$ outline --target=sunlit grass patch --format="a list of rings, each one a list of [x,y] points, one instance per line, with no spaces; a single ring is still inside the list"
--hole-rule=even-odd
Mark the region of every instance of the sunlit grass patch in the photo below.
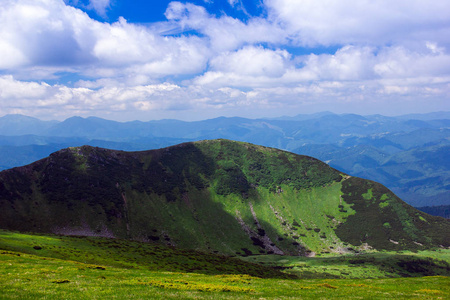
[[[442,294],[442,291],[430,289],[421,289],[419,290],[415,291],[419,293],[432,294]]]
[[[328,283],[320,283],[322,284],[318,284],[317,286],[322,287],[324,287],[332,289],[336,289],[339,287],[335,286],[334,286]]]
[[[366,284],[360,283],[356,283],[352,284],[348,284],[345,286],[354,287],[360,287],[369,288],[373,288],[375,287]]]
[[[53,280],[52,283],[62,284],[63,283],[67,283],[71,282],[70,280],[66,279],[56,279],[58,280]]]
[[[251,276],[246,274],[235,274],[233,275],[216,275],[215,278],[224,282],[229,283],[243,284],[247,285],[251,284],[254,280],[257,280],[261,278]]]
[[[241,292],[246,293],[255,292],[255,290],[250,288],[219,284],[203,283],[199,283],[182,280],[173,280],[167,279],[169,280],[152,280],[144,282],[138,282],[138,284],[150,285],[155,287],[167,289],[185,290],[189,290],[205,292]]]

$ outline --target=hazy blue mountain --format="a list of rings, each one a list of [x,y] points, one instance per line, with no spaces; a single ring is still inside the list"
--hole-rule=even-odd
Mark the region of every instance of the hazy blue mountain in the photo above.
[[[11,114],[0,117],[0,135],[11,136],[17,135],[36,134],[42,134],[46,130],[52,126],[58,123],[58,121],[42,121],[36,118],[26,116],[18,114]]]
[[[297,121],[301,121],[313,119],[328,115],[334,115],[334,113],[327,111],[323,112],[322,112],[311,114],[300,114],[292,117],[290,116],[285,116],[273,118],[269,118],[272,120],[280,120]]]
[[[445,205],[440,206],[433,206],[419,207],[418,209],[422,211],[431,215],[440,216],[445,218],[450,219],[450,205]]]
[[[19,115],[8,115],[0,118],[0,169],[5,169],[30,163],[60,149],[72,146],[88,145],[119,150],[136,151],[160,148],[188,141],[222,138],[273,147],[315,157],[344,172],[383,183],[410,204],[417,206],[450,205],[450,190],[449,186],[450,170],[449,148],[450,144],[450,112],[392,117],[377,115],[364,116],[353,114],[337,114],[325,112],[315,114],[267,119],[249,119],[236,117],[232,118],[223,117],[193,122],[173,120],[119,122],[93,117],[86,118],[73,117],[61,122],[53,121],[44,121]]]
[[[60,137],[42,136],[34,135],[28,134],[30,135],[10,136],[0,136],[0,146],[17,146],[38,145],[61,144],[82,143],[86,143],[90,141],[90,140],[86,138],[72,137]]]
[[[397,117],[398,119],[413,120],[425,120],[423,121],[436,120],[445,119],[450,120],[450,112],[445,112],[440,111],[442,112],[436,112],[421,114],[412,114],[402,115]]]
[[[128,137],[130,133],[133,135],[139,134],[141,122],[129,123],[122,123],[103,119],[94,117],[85,118],[77,117],[72,117],[62,122],[56,124],[41,134],[48,136],[65,137],[81,137],[97,139],[120,139]]]

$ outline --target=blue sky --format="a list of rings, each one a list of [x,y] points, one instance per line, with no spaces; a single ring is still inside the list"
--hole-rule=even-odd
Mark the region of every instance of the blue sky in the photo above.
[[[162,22],[167,20],[164,14],[168,6],[171,1],[163,0],[157,1],[135,0],[133,1],[117,1],[113,4],[109,5],[105,10],[105,14],[102,12],[97,12],[94,10],[90,12],[91,17],[101,21],[108,20],[109,22],[116,21],[121,16],[133,23],[145,23]],[[226,0],[220,1],[211,1],[198,0],[194,1],[179,1],[182,3],[190,3],[205,7],[209,13],[218,17],[225,15],[243,20],[264,15],[264,4],[260,1],[251,1],[247,0],[231,2]]]
[[[395,115],[450,110],[450,0],[399,0],[395,1],[381,0],[254,0],[136,1],[113,0],[2,0],[0,4],[0,115],[18,113],[46,119],[62,119],[72,116],[95,116],[122,121],[170,118],[196,120],[220,116],[269,117],[326,111],[346,113]]]

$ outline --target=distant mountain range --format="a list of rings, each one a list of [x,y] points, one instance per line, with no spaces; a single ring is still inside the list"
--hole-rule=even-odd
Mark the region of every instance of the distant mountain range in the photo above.
[[[128,152],[86,146],[63,149],[33,164],[0,172],[0,229],[87,236],[102,236],[154,242],[185,248],[230,255],[273,254],[310,256],[327,253],[359,253],[370,249],[385,250],[415,250],[449,247],[450,221],[443,218],[430,216],[406,204],[381,184],[347,175],[316,159],[266,147],[226,140],[211,140],[181,144],[157,150]]]
[[[45,121],[20,115],[7,115],[0,118],[0,169],[6,169],[27,164],[47,156],[51,153],[67,147],[88,145],[120,150],[135,151],[154,149],[191,141],[222,138],[246,142],[290,151],[299,154],[309,155],[324,161],[331,166],[348,174],[373,180],[384,184],[409,204],[417,207],[424,206],[450,205],[450,116],[450,112],[444,112],[388,117],[379,115],[363,116],[352,114],[335,114],[327,112],[317,114],[265,119],[228,118],[224,117],[202,121],[188,122],[174,120],[118,122],[92,117],[87,118],[73,117],[63,121]]]

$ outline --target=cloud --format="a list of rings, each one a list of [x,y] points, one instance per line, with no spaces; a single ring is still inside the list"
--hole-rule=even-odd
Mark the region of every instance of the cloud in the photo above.
[[[54,118],[63,119],[74,115],[87,116],[94,115],[113,118],[121,120],[158,118],[168,117],[173,113],[187,110],[191,112],[184,115],[183,119],[191,118],[200,112],[208,111],[220,115],[227,109],[238,109],[243,106],[250,106],[245,93],[236,89],[226,88],[213,90],[199,86],[183,87],[169,82],[132,86],[116,81],[102,82],[101,87],[95,86],[89,86],[88,82],[77,87],[71,88],[63,85],[20,81],[7,74],[7,76],[0,76],[0,101],[2,105],[0,109],[0,114],[19,113],[39,117],[50,115]]]
[[[105,26],[105,32],[98,34],[95,45],[92,50],[96,58],[101,61],[103,66],[123,66],[132,67],[137,64],[140,66],[144,65],[140,70],[154,75],[181,74],[185,72],[197,72],[205,67],[208,56],[208,51],[202,40],[195,36],[175,38],[173,37],[162,37],[150,31],[145,27],[128,24],[125,19],[120,18],[119,21],[111,25]]]
[[[281,27],[262,18],[252,18],[246,22],[227,16],[217,18],[209,14],[204,7],[197,6],[189,3],[171,2],[168,7],[165,14],[167,19],[172,22],[176,22],[180,27],[186,30],[195,30],[207,37],[212,51],[218,52],[234,50],[238,49],[247,44],[256,44],[260,43],[281,44],[286,42],[286,34]]]
[[[430,39],[443,45],[449,46],[449,41],[447,37],[450,32],[450,1],[420,1],[400,0],[396,1],[380,0],[371,1],[367,0],[356,1],[348,0],[337,1],[329,0],[303,0],[299,1],[285,0],[266,0],[265,2],[271,20],[280,24],[289,34],[294,44],[311,46],[336,44],[341,45],[359,43],[374,45],[382,45],[407,41]]]
[[[83,87],[70,88],[62,85],[50,85],[45,83],[27,82],[19,81],[10,76],[0,76],[0,100],[2,104],[2,108],[0,112],[4,114],[18,112],[30,115],[35,115],[37,111],[43,110],[52,113],[52,115],[66,117],[76,114],[89,115],[96,111],[113,111],[118,110],[132,112],[151,109],[166,109],[172,106],[174,101],[182,101],[183,91],[180,95],[180,87],[176,85],[168,83],[147,85],[127,86],[118,84],[116,85],[111,84],[98,89]]]
[[[122,75],[124,69],[131,72],[140,72],[156,77],[161,76],[200,72],[206,65],[208,57],[208,50],[205,41],[195,36],[169,37],[163,37],[146,27],[127,23],[125,19],[120,18],[118,22],[111,24],[98,22],[89,18],[84,12],[56,0],[39,0],[33,1],[22,0],[18,1],[10,1],[0,9],[0,52],[5,59],[0,62],[0,68],[8,70],[14,73],[24,68],[37,67],[55,68],[59,66],[59,72],[65,69],[71,72],[75,71],[90,76],[102,76],[108,73]]]
[[[107,11],[111,6],[111,1],[109,0],[64,0],[65,3],[72,6],[87,10],[94,11],[95,11],[97,15],[102,17],[103,18],[107,18]]]
[[[228,72],[234,72],[246,75],[257,75],[278,76],[282,75],[286,67],[286,62],[289,61],[290,55],[286,50],[270,50],[262,47],[247,46],[237,51],[222,53],[218,56],[211,59],[210,64],[210,70],[218,70]]]
[[[329,109],[340,112],[349,111],[363,113],[370,105],[379,113],[391,114],[407,112],[424,106],[429,110],[438,110],[446,105],[447,96],[450,92],[450,77],[430,77],[405,79],[362,80],[336,81],[330,80],[297,82],[289,85],[275,84],[259,85],[245,92],[238,87],[223,87],[212,88],[207,85],[195,83],[187,86],[183,86],[167,82],[138,85],[113,80],[101,82],[97,85],[89,86],[89,81],[72,88],[63,85],[21,81],[9,76],[0,76],[0,103],[2,103],[0,114],[19,113],[39,117],[46,115],[61,119],[76,115],[87,116],[94,115],[121,120],[149,119],[174,117],[184,119],[204,119],[204,113],[210,117],[227,114],[233,116],[246,111],[246,116],[260,117],[264,115],[275,116],[282,112],[289,114],[300,111],[307,112]]]
[[[34,1],[8,1],[6,5],[2,5],[0,11],[0,40],[3,44],[7,44],[9,49],[14,49],[16,53],[6,53],[5,61],[10,61],[9,65],[2,65],[2,68],[16,68],[26,66],[37,66],[72,65],[80,63],[88,63],[94,59],[89,50],[93,43],[93,32],[100,24],[92,20],[85,14],[58,1],[51,1],[38,0]]]
[[[148,25],[133,24],[122,18],[113,23],[98,22],[79,9],[83,3],[70,2],[76,7],[68,6],[61,0],[3,0],[0,5],[0,75],[0,89],[1,113],[20,112],[30,114],[39,111],[59,116],[63,115],[115,114],[121,118],[125,116],[176,116],[176,112],[187,110],[189,114],[212,113],[242,114],[248,111],[272,112],[284,106],[290,112],[305,105],[322,110],[335,103],[335,107],[352,107],[350,103],[357,105],[409,101],[420,103],[433,100],[434,105],[424,105],[427,109],[439,104],[445,110],[450,90],[450,39],[450,5],[448,1],[374,1],[312,1],[264,0],[267,17],[249,17],[243,20],[224,15],[217,17],[206,10],[215,3],[208,1],[205,7],[187,2],[170,2],[165,13],[167,21]],[[85,9],[96,9],[99,14],[106,11],[112,2],[104,0],[85,3]],[[62,74],[71,74],[74,79],[69,84],[59,79]],[[229,1],[236,11],[240,9],[241,1]],[[325,51],[324,46],[333,45],[334,51]]]
[[[224,52],[210,60],[209,71],[194,79],[194,84],[203,85],[220,88],[222,86],[246,87],[267,86],[277,82],[273,79],[283,76],[291,63],[291,56],[286,50],[271,50],[261,47],[247,46],[237,51]]]
[[[50,86],[44,83],[28,82],[15,81],[11,75],[10,75],[0,77],[0,96],[2,100],[7,101],[11,101],[14,103],[19,100],[25,98],[34,99],[38,99],[46,96],[47,90]]]
[[[374,49],[367,47],[363,47],[345,46],[337,51],[335,54],[309,55],[305,57],[303,61],[304,67],[295,71],[301,76],[299,77],[309,80],[362,80],[374,78],[373,66],[374,66],[376,58],[374,53]]]
[[[194,83],[217,86],[236,86],[243,87],[248,86],[252,87],[274,85],[290,85],[307,81],[354,81],[377,80],[395,78],[399,79],[444,77],[449,75],[450,65],[450,56],[442,51],[438,51],[433,47],[427,52],[415,52],[399,46],[378,48],[370,47],[345,46],[339,49],[333,54],[323,54],[319,55],[313,54],[294,57],[284,50],[271,50],[260,47],[249,47],[230,53],[224,53],[210,60],[210,67],[208,71],[195,79]]]
[[[436,49],[435,45],[433,45],[428,53],[415,52],[402,47],[390,47],[382,50],[378,55],[378,61],[374,68],[375,72],[383,78],[392,78],[437,77],[448,76],[450,68],[450,55]],[[430,46],[427,42],[427,47],[430,48]]]
[[[110,6],[110,0],[90,0],[89,3],[88,8],[90,8],[96,11],[97,14],[103,17],[106,17],[106,11]]]
[[[387,78],[403,78],[426,77],[445,76],[449,74],[450,66],[450,56],[442,51],[438,52],[433,48],[426,52],[413,51],[401,46],[396,46],[377,48],[372,47],[344,46],[333,54],[309,55],[305,56],[300,60],[303,66],[289,73],[292,79],[297,75],[299,80],[356,80],[377,80]]]

